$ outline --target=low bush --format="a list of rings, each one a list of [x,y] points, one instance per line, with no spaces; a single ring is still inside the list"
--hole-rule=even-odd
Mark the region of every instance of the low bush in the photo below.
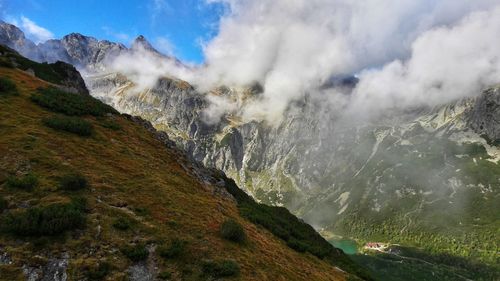
[[[51,111],[61,113],[72,116],[90,115],[95,116],[103,116],[108,113],[118,114],[118,112],[110,106],[105,104],[89,95],[84,95],[69,93],[56,88],[48,87],[50,88],[40,88],[36,93],[31,96],[31,100],[37,104]]]
[[[122,128],[119,124],[113,121],[112,121],[104,120],[106,121],[102,121],[100,124],[102,127],[116,131],[121,130]]]
[[[120,230],[124,231],[130,229],[131,227],[131,222],[129,219],[123,218],[118,218],[113,222],[112,226],[117,229]]]
[[[138,244],[136,245],[129,245],[121,248],[121,252],[130,260],[134,262],[138,262],[147,259],[149,253],[147,249],[144,244]]]
[[[8,78],[4,77],[0,77],[0,96],[7,95],[17,95],[18,93],[17,87],[16,86],[14,82],[13,82]]]
[[[86,201],[82,198],[78,198],[67,204],[58,203],[42,207],[32,207],[25,211],[16,213],[11,213],[6,216],[2,222],[2,230],[17,236],[29,236],[52,235],[58,235],[68,230],[72,230],[76,228],[80,228],[84,226],[86,221],[85,212]]]
[[[239,223],[232,219],[231,219],[224,221],[222,225],[220,227],[220,233],[221,235],[224,239],[232,241],[238,243],[244,242],[246,238],[246,236],[245,232],[243,228]]]
[[[144,207],[135,207],[134,210],[136,214],[142,216],[146,216],[150,214],[150,210]]]
[[[8,204],[7,200],[6,200],[2,197],[0,197],[0,213],[1,213],[8,208]]]
[[[291,248],[299,252],[306,252],[308,249],[308,245],[300,241],[293,238],[292,238],[287,241],[287,245]]]
[[[96,267],[89,269],[86,274],[88,280],[93,281],[95,281],[104,280],[111,270],[111,266],[110,263],[106,262],[102,262]]]
[[[167,259],[170,259],[178,257],[183,254],[184,250],[185,252],[186,243],[185,241],[178,239],[174,239],[168,246],[160,247],[158,251],[160,256]]]
[[[14,177],[12,176],[7,179],[7,186],[11,188],[21,189],[23,190],[30,191],[34,189],[38,184],[38,178],[33,174],[29,173],[21,177]]]
[[[13,63],[9,59],[9,58],[4,57],[0,57],[0,67],[13,68],[15,67]]]
[[[162,280],[168,280],[170,279],[172,274],[169,272],[165,271],[163,272],[162,272],[158,274],[158,278]]]
[[[82,136],[89,136],[92,134],[93,128],[91,123],[83,119],[77,117],[55,116],[51,116],[53,117],[43,119],[43,124],[53,129],[65,131]]]
[[[84,189],[88,187],[88,183],[86,178],[83,175],[75,173],[77,174],[70,174],[63,176],[61,180],[60,181],[60,189],[68,191],[76,191]]]
[[[211,260],[207,260],[202,262],[202,269],[203,273],[212,277],[216,278],[236,276],[240,274],[240,268],[238,264],[234,261],[230,260],[223,260],[215,261]]]

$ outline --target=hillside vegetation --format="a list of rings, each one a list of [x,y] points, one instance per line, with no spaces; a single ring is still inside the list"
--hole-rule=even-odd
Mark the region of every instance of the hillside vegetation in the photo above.
[[[232,182],[219,174],[218,179],[226,180],[226,184],[219,186],[196,176],[194,165],[180,150],[167,147],[149,130],[128,116],[119,115],[112,109],[86,96],[65,93],[54,89],[46,82],[14,68],[0,68],[0,174],[0,280],[24,280],[29,276],[38,280],[44,276],[67,276],[68,280],[208,280],[216,278],[225,278],[232,280],[358,280],[356,276],[347,272],[365,276],[345,255],[325,242],[312,228],[284,210],[260,207],[250,198],[246,198]]]

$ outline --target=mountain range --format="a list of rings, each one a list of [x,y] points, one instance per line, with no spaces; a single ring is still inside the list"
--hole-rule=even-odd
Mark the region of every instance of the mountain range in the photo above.
[[[433,107],[422,107],[402,112],[392,111],[370,122],[347,122],[323,104],[322,99],[310,94],[290,104],[279,124],[270,125],[263,121],[244,121],[237,113],[224,115],[219,122],[207,122],[204,113],[212,96],[225,96],[241,101],[240,106],[257,97],[262,89],[257,85],[236,88],[221,86],[204,93],[186,81],[166,75],[158,80],[153,87],[138,90],[130,76],[108,67],[109,63],[122,54],[145,50],[159,59],[180,62],[157,51],[140,35],[129,48],[120,44],[72,33],[59,40],[52,40],[36,45],[25,37],[21,30],[7,23],[0,23],[0,43],[9,46],[30,59],[41,62],[63,61],[74,65],[82,71],[85,83],[92,96],[116,108],[119,112],[140,116],[151,123],[157,130],[162,131],[193,159],[207,166],[222,170],[258,202],[276,206],[284,206],[313,226],[327,239],[350,238],[362,243],[374,240],[420,248],[429,253],[450,255],[490,265],[498,272],[500,216],[497,211],[500,201],[500,88],[494,85],[473,97]],[[350,89],[355,86],[355,78],[341,86]],[[325,87],[338,87],[333,83]]]

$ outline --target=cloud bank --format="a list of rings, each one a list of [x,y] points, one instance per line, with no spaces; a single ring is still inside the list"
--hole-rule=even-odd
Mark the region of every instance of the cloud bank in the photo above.
[[[326,91],[321,87],[335,77],[356,74],[361,80],[347,101],[349,112],[366,112],[375,113],[391,108],[400,108],[433,105],[475,94],[483,87],[500,82],[499,67],[500,19],[500,3],[496,0],[367,0],[359,1],[337,0],[207,0],[207,4],[216,3],[226,5],[226,14],[221,17],[217,35],[203,44],[205,64],[196,68],[160,61],[146,54],[143,58],[122,57],[117,65],[127,65],[139,85],[145,87],[152,84],[157,77],[167,74],[192,82],[202,93],[220,85],[233,86],[247,86],[259,82],[265,90],[259,99],[238,110],[246,120],[258,119],[278,123],[290,102],[301,98],[306,94],[317,93],[331,95],[331,102],[346,101],[331,90]],[[216,120],[218,115],[235,110],[235,104],[217,99],[209,110],[209,115]]]
[[[484,88],[500,82],[500,51],[498,47],[500,43],[500,6],[492,10],[473,13],[467,16],[457,24],[449,27],[434,28],[421,34],[411,45],[411,56],[406,60],[395,60],[387,64],[381,69],[363,71],[360,76],[360,82],[354,91],[353,99],[350,106],[352,111],[367,110],[378,112],[385,109],[404,108],[425,105],[431,106],[448,102],[461,98],[477,94]]]
[[[192,69],[185,65],[181,64],[173,58],[167,57],[160,54],[144,48],[143,44],[134,47],[128,52],[124,52],[117,57],[113,58],[106,64],[109,71],[122,73],[135,83],[137,91],[145,90],[154,86],[159,78],[167,76],[180,79],[187,81],[194,81],[194,73]]]
[[[38,25],[33,21],[26,17],[22,16],[21,15],[20,22],[21,20],[20,25],[30,38],[36,43],[44,42],[50,39],[54,39],[54,34],[45,28],[42,27]]]
[[[316,90],[333,76],[360,73],[361,82],[355,91],[353,99],[354,107],[378,103],[379,107],[390,106],[406,106],[418,103],[440,102],[470,94],[477,90],[482,84],[495,82],[498,72],[498,29],[498,1],[434,0],[419,1],[405,0],[368,0],[364,1],[326,0],[277,0],[271,1],[211,0],[228,4],[230,12],[221,20],[218,35],[205,45],[206,64],[204,80],[198,82],[202,88],[209,88],[216,84],[243,85],[258,81],[264,86],[265,91],[261,101],[247,108],[247,116],[256,116],[272,120],[280,118],[290,101],[301,97],[307,92]]]

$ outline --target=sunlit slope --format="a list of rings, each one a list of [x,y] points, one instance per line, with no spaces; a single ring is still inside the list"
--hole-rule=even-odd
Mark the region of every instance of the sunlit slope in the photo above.
[[[0,237],[0,254],[8,257],[0,262],[0,280],[24,280],[24,274],[37,267],[49,272],[54,261],[66,261],[66,272],[70,281],[90,276],[98,276],[101,269],[106,272],[105,280],[123,280],[144,268],[152,275],[178,280],[197,280],[210,278],[210,267],[216,262],[230,260],[239,266],[240,272],[227,278],[246,280],[346,280],[347,274],[332,265],[307,253],[300,253],[291,249],[281,240],[262,227],[254,225],[240,216],[235,200],[223,189],[194,177],[191,164],[180,151],[168,148],[142,126],[120,115],[108,114],[100,117],[90,116],[79,117],[92,125],[92,134],[86,137],[45,126],[41,120],[55,115],[61,116],[41,107],[29,99],[38,87],[47,87],[47,83],[19,70],[0,68],[0,76],[7,77],[17,85],[18,94],[0,96],[0,195],[6,203],[2,217],[22,213],[31,208],[42,208],[56,204],[67,205],[79,198],[86,199],[84,225],[56,235],[17,236],[11,232],[3,232]],[[247,238],[244,243],[237,243],[223,239],[220,234],[220,225],[230,217],[243,226]],[[88,186],[81,190],[62,190],[61,178],[78,173],[88,181]],[[161,258],[159,249],[167,247],[175,240],[182,240],[186,247],[174,258]],[[23,179],[27,174],[36,177],[38,183],[31,190],[13,187],[7,182],[13,178]],[[143,244],[148,251],[147,258],[131,258],[124,249]],[[129,225],[120,228],[119,217]]]

